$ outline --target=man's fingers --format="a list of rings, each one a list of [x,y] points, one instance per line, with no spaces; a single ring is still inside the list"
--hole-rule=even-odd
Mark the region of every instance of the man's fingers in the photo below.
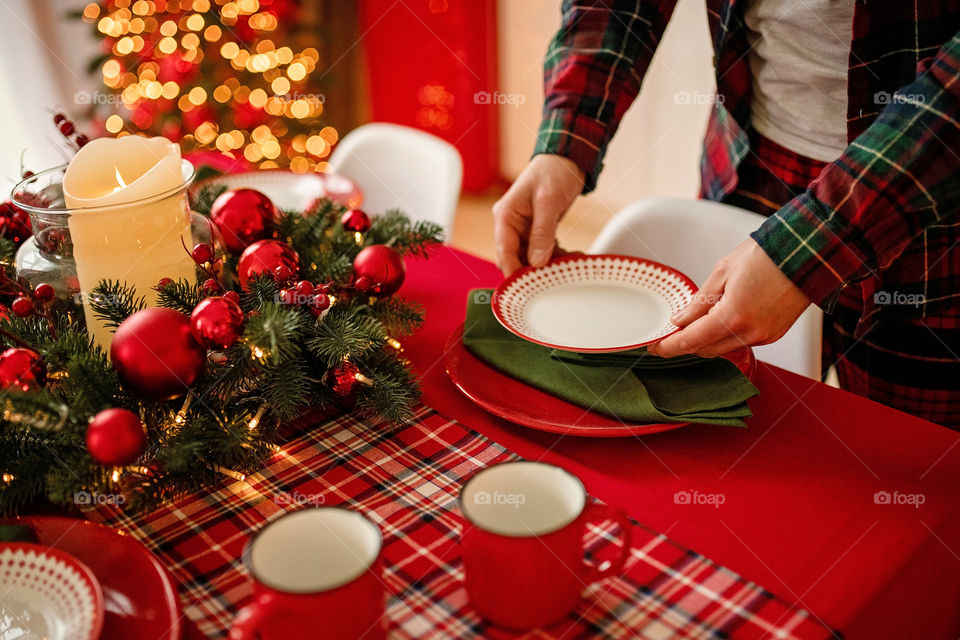
[[[670,320],[677,326],[684,327],[706,314],[722,298],[726,277],[726,267],[722,260],[711,272],[704,284],[689,303]]]
[[[706,358],[712,358],[722,356],[742,348],[745,346],[743,341],[737,336],[732,336],[706,346],[696,354]]]
[[[527,217],[518,212],[516,207],[518,196],[511,190],[493,206],[494,232],[497,250],[498,266],[505,275],[509,275],[523,266],[521,262],[521,247],[523,240],[517,223]],[[519,198],[524,198],[521,194]],[[522,221],[519,226],[523,226]]]
[[[498,217],[495,221],[494,229],[497,249],[498,265],[500,269],[506,276],[522,267],[519,257],[520,251],[520,237],[516,230],[509,226],[505,221]]]
[[[678,332],[653,345],[648,349],[651,354],[661,357],[673,357],[686,354],[698,354],[715,344],[734,335],[733,329],[724,321],[722,312],[713,312],[702,316]]]
[[[562,203],[555,196],[538,194],[533,200],[533,219],[530,232],[527,258],[530,265],[536,267],[541,267],[549,261],[553,254],[556,244],[556,231],[558,222],[564,208]]]

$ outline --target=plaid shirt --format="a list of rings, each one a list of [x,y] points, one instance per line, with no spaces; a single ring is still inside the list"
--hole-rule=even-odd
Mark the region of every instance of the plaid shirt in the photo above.
[[[841,294],[857,303],[861,332],[877,312],[906,321],[935,317],[947,320],[941,326],[960,327],[960,252],[953,249],[960,241],[960,222],[955,214],[960,205],[960,118],[960,0],[907,3],[890,0],[873,0],[856,2],[848,77],[848,149],[802,194],[787,204],[752,235],[784,272],[818,305],[831,312]],[[587,175],[585,192],[594,188],[606,147],[636,94],[675,5],[675,1],[564,0],[562,26],[550,45],[545,62],[545,105],[535,153],[555,153],[572,159]],[[708,122],[701,165],[702,196],[719,201],[737,186],[737,167],[750,152],[748,140],[751,78],[747,57],[749,47],[742,12],[743,0],[707,0],[719,96]]]

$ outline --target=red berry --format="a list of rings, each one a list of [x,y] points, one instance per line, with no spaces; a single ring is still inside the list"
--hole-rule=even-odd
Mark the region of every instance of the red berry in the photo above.
[[[315,287],[315,292],[320,293],[325,295],[329,295],[332,290],[331,284],[320,284]]]
[[[220,286],[216,280],[212,278],[208,278],[203,284],[204,291],[210,294],[218,294],[221,290]]]
[[[330,305],[329,296],[322,294],[317,294],[312,296],[310,300],[310,305],[311,309],[316,309],[322,312],[327,309]]]
[[[285,265],[281,264],[273,270],[273,275],[275,279],[278,283],[284,283],[290,280],[293,274],[290,268]]]
[[[62,113],[58,112],[54,114],[53,120],[56,125],[58,125],[63,122],[67,120],[66,116]]]
[[[174,283],[173,279],[172,279],[168,277],[164,277],[159,280],[157,287],[162,288],[170,285]]]
[[[239,305],[240,301],[240,297],[238,293],[234,291],[228,291],[222,296],[226,299],[234,303]]]
[[[75,137],[74,141],[77,146],[81,148],[90,142],[89,138],[83,134],[79,134]]]
[[[200,264],[211,262],[214,256],[214,249],[212,245],[208,243],[199,243],[192,249],[191,256],[195,263]]]
[[[11,307],[14,313],[15,314],[20,317],[26,317],[32,314],[34,310],[33,302],[29,299],[19,295],[12,303]]]
[[[59,124],[58,128],[62,135],[67,136],[72,136],[75,132],[75,128],[73,123],[69,120],[65,120]]]
[[[28,170],[24,170],[22,174],[23,179],[27,179],[35,175],[33,171]]]
[[[45,283],[41,283],[36,286],[34,292],[35,296],[42,302],[46,303],[54,299],[55,295],[55,291],[51,284]]]
[[[313,284],[305,280],[303,280],[297,283],[296,288],[297,294],[304,297],[310,297],[314,292],[314,288]]]
[[[279,295],[279,299],[282,304],[289,305],[294,305],[296,302],[297,295],[294,289],[280,289]]]
[[[369,291],[373,284],[371,279],[367,275],[362,275],[355,280],[354,286],[356,290],[362,293]]]

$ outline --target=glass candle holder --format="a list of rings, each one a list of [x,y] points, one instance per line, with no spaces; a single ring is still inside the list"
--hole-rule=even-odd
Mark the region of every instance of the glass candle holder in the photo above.
[[[66,206],[62,186],[66,165],[38,173],[22,181],[13,189],[12,202],[30,216],[33,236],[22,244],[16,255],[17,278],[25,286],[32,288],[43,281],[53,286],[59,302],[81,306],[88,331],[101,346],[108,350],[113,333],[93,314],[88,299],[94,287],[103,279],[119,281],[136,290],[136,295],[145,297],[148,306],[156,306],[157,294],[153,289],[163,277],[196,281],[197,269],[189,253],[195,242],[211,241],[215,232],[209,220],[190,211],[187,190],[194,177],[194,168],[187,160],[181,162],[182,184],[173,189],[144,198],[107,206],[72,208]]]

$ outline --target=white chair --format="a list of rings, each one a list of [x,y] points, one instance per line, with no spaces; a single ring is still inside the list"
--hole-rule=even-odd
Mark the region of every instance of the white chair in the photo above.
[[[710,201],[663,197],[655,197],[632,203],[617,213],[604,227],[591,247],[589,252],[629,255],[654,260],[676,268],[685,273],[699,285],[703,284],[717,261],[731,251],[765,220],[763,216],[743,209]],[[821,379],[822,312],[812,305],[777,343],[754,348],[759,359],[810,378]]]
[[[460,155],[453,145],[435,136],[413,128],[387,123],[371,123],[359,127],[344,137],[335,149],[330,159],[331,171],[345,175],[356,182],[364,194],[363,209],[372,214],[378,214],[393,208],[399,208],[413,219],[432,221],[442,226],[447,240],[451,237],[462,180],[462,163]]]

